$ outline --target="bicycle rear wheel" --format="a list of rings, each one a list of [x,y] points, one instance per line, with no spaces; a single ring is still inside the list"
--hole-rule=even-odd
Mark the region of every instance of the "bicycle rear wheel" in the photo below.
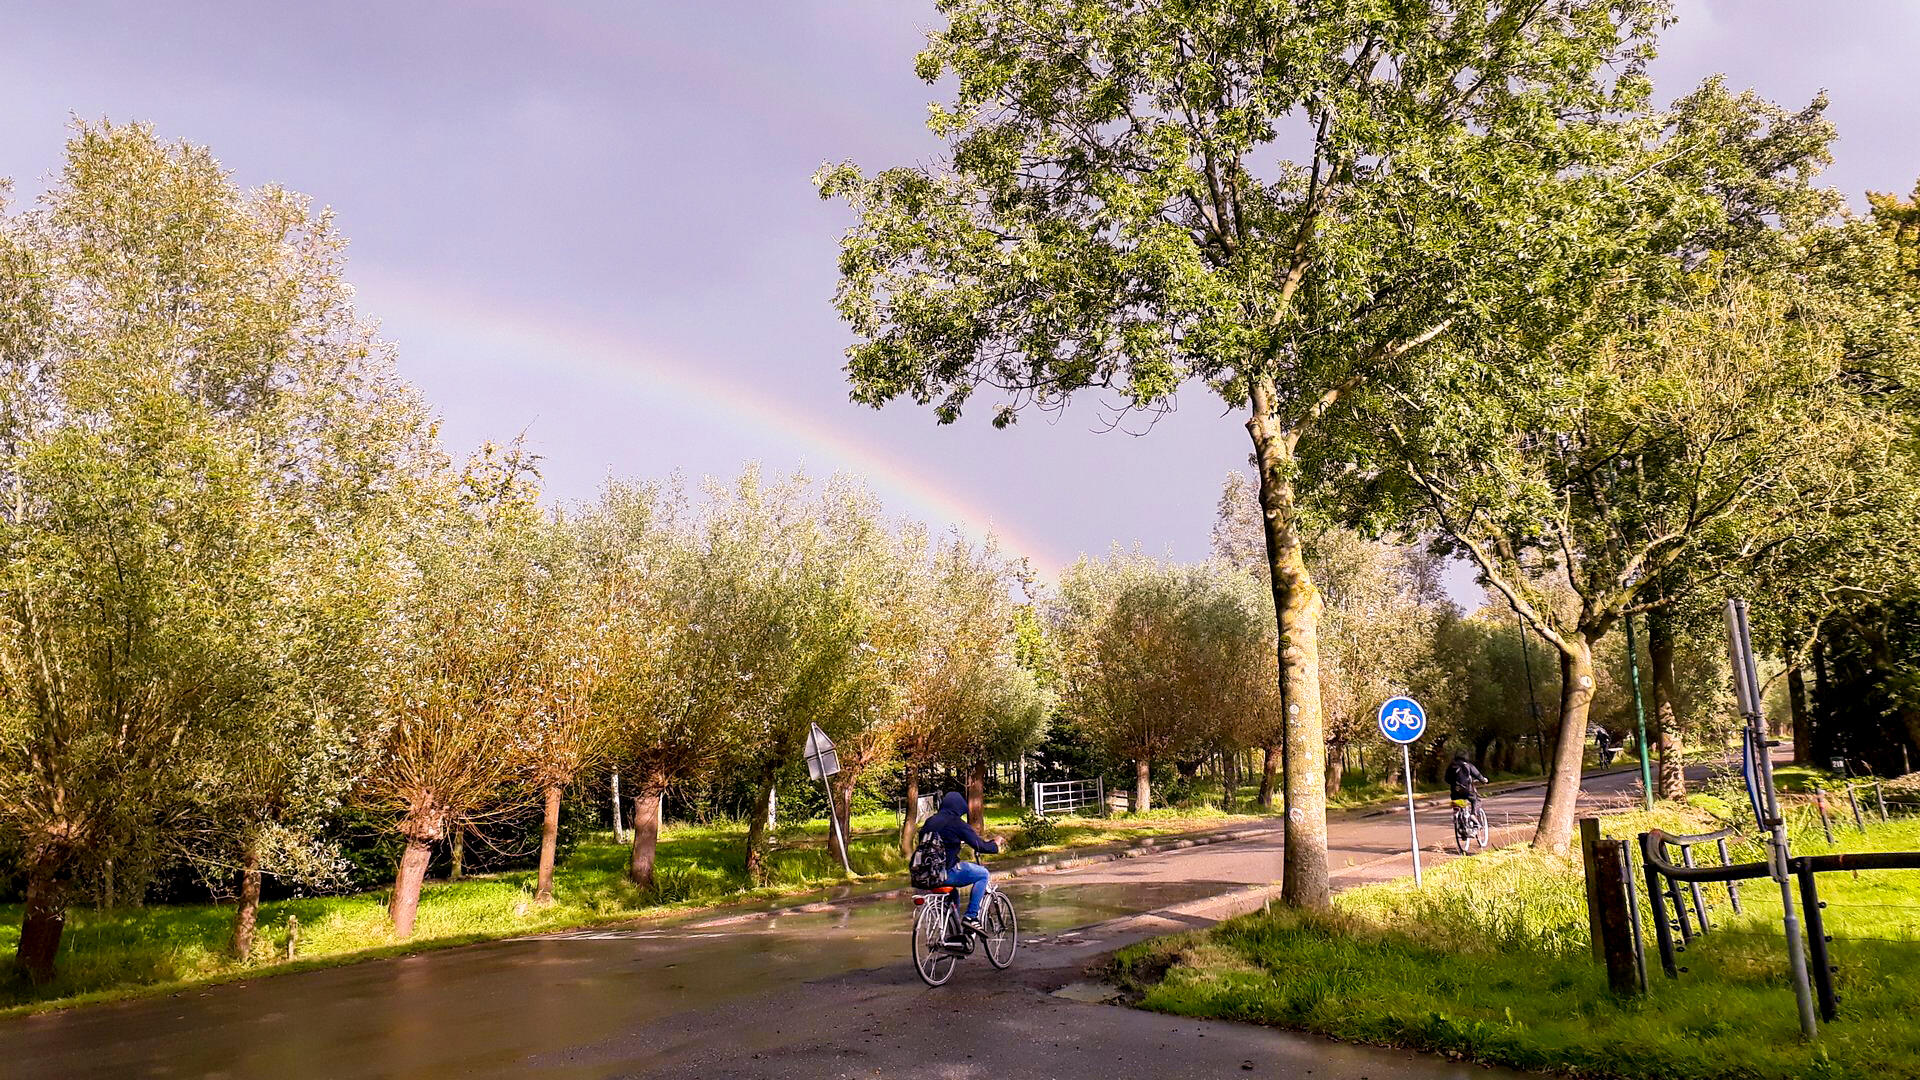
[[[927,985],[937,987],[950,980],[958,959],[946,946],[948,931],[948,900],[930,900],[917,909],[912,934],[912,955],[916,971]]]
[[[1465,812],[1456,807],[1453,817],[1454,835],[1457,853],[1463,855],[1469,853],[1472,837],[1471,828]]]
[[[985,932],[985,949],[988,960],[997,969],[1005,969],[1011,964],[1018,947],[1018,933],[1017,916],[1010,900],[1003,894],[996,891],[990,895],[982,922]]]

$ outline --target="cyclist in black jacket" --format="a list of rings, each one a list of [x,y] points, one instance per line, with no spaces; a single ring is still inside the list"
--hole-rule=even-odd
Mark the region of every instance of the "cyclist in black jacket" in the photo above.
[[[985,897],[990,874],[987,868],[976,862],[961,861],[959,857],[962,844],[970,846],[978,852],[997,854],[1004,837],[988,840],[979,836],[968,821],[968,802],[966,796],[958,792],[949,792],[943,795],[939,808],[919,829],[919,836],[937,834],[943,839],[948,864],[946,882],[950,886],[968,888],[965,922],[970,929],[982,931],[978,918]]]
[[[1449,784],[1453,801],[1466,800],[1476,812],[1479,808],[1480,797],[1477,788],[1478,784],[1486,782],[1487,778],[1473,765],[1465,751],[1458,751],[1445,772],[1445,780]]]

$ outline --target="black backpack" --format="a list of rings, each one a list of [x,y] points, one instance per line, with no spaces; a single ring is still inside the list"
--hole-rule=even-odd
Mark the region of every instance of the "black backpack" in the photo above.
[[[947,871],[947,847],[943,838],[936,832],[930,832],[923,835],[909,859],[909,877],[913,889],[932,890],[946,885]]]

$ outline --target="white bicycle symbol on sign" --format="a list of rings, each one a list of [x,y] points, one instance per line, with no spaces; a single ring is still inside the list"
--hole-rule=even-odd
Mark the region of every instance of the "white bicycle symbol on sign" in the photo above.
[[[1378,716],[1380,731],[1391,741],[1404,744],[1417,740],[1424,731],[1427,722],[1423,709],[1410,698],[1401,697],[1389,700],[1381,706]]]

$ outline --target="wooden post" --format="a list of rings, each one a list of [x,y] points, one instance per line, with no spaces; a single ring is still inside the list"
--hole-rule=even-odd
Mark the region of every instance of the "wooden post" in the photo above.
[[[1834,842],[1830,817],[1826,806],[1824,788],[1816,782],[1815,787],[1815,803],[1823,828],[1827,843],[1831,846]]]
[[[1864,824],[1864,820],[1854,788],[1853,783],[1846,783],[1846,789],[1852,812],[1857,827],[1863,834],[1867,831]]]
[[[1596,862],[1595,845],[1600,839],[1600,823],[1598,818],[1586,817],[1579,820],[1580,844],[1585,873],[1586,895],[1593,955],[1596,960],[1605,960],[1605,954],[1603,950],[1601,916],[1596,893],[1596,881],[1599,876],[1599,868]]]
[[[1591,846],[1598,874],[1589,880],[1589,892],[1599,907],[1604,960],[1608,973],[1609,985],[1614,993],[1631,997],[1642,992],[1641,965],[1634,946],[1632,898],[1627,888],[1625,841],[1601,838]]]

